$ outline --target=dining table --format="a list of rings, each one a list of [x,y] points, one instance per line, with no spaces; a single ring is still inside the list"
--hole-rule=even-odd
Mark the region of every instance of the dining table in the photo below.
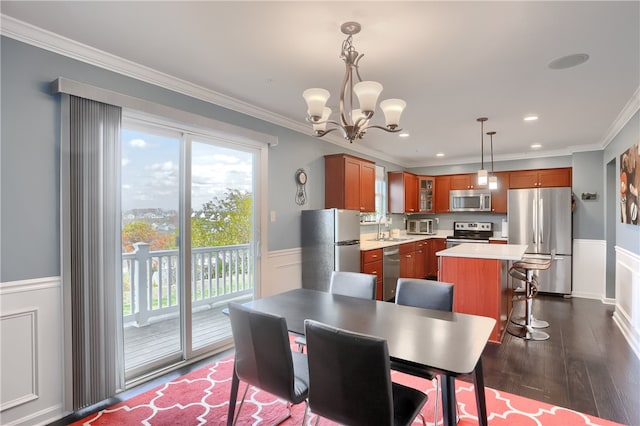
[[[471,375],[474,385],[478,419],[480,426],[488,426],[481,356],[496,322],[493,318],[474,315],[412,307],[381,301],[356,298],[308,289],[296,289],[248,302],[243,305],[259,311],[285,317],[289,332],[304,336],[304,320],[311,319],[339,328],[380,337],[387,341],[391,364],[399,371],[419,376],[426,369],[442,375],[441,386],[444,426],[452,426],[456,424],[455,378],[462,375]],[[227,424],[231,426],[236,403],[239,381],[234,369]]]

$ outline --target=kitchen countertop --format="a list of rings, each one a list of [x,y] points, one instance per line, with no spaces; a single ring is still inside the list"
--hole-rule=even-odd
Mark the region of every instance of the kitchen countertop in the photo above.
[[[519,260],[523,257],[528,245],[503,244],[464,243],[435,253],[438,256],[459,257],[485,259],[510,260]]]
[[[380,241],[374,240],[376,235],[375,233],[371,234],[361,234],[360,247],[361,251],[371,250],[408,243],[435,238],[445,238],[452,233],[449,231],[440,231],[433,235],[426,235],[404,234],[394,238],[396,240],[388,241]]]

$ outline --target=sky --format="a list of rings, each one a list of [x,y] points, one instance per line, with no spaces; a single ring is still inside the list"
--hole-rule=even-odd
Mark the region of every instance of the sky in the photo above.
[[[178,210],[179,194],[180,134],[168,131],[164,134],[154,134],[123,128],[121,136],[122,150],[122,211],[127,211],[132,209],[149,208],[161,208],[167,210]],[[248,191],[252,190],[253,158],[252,153],[206,143],[203,138],[192,141],[192,209],[197,210],[206,202],[223,195],[226,190],[230,188]]]

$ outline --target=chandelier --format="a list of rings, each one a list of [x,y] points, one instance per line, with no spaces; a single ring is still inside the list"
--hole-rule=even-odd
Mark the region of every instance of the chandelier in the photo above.
[[[359,71],[359,61],[364,55],[357,52],[352,43],[352,36],[360,32],[362,26],[356,22],[347,22],[341,25],[341,31],[348,36],[342,43],[341,57],[345,63],[346,69],[340,92],[339,115],[339,121],[330,119],[331,109],[325,105],[330,95],[329,91],[321,88],[311,88],[304,91],[303,96],[307,104],[307,119],[313,126],[314,136],[321,137],[336,130],[340,130],[346,140],[351,143],[356,139],[362,139],[368,129],[375,128],[394,133],[403,130],[398,127],[401,114],[406,106],[406,102],[400,99],[388,99],[380,102],[380,108],[383,112],[385,117],[385,126],[368,124],[374,114],[378,98],[383,89],[382,84],[374,81],[362,81]],[[354,108],[354,93],[357,98],[359,108]],[[358,81],[354,85],[354,73]],[[327,129],[327,125],[332,126]]]

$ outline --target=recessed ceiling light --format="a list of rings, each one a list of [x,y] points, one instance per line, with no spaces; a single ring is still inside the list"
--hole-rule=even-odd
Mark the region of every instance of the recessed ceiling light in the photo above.
[[[533,149],[538,149],[542,147],[543,146],[539,143],[536,143],[529,146]]]
[[[585,62],[589,59],[589,55],[584,53],[577,54],[573,54],[561,57],[554,60],[549,63],[548,66],[551,69],[558,70],[565,69],[577,66]]]
[[[436,156],[439,157],[443,157],[446,155],[443,153],[437,153]]]
[[[530,115],[525,117],[524,116],[524,121],[533,121],[538,120],[539,117],[535,115]]]
[[[407,138],[411,135],[409,133],[403,132],[404,133],[399,133],[399,135],[398,136],[402,138]]]

